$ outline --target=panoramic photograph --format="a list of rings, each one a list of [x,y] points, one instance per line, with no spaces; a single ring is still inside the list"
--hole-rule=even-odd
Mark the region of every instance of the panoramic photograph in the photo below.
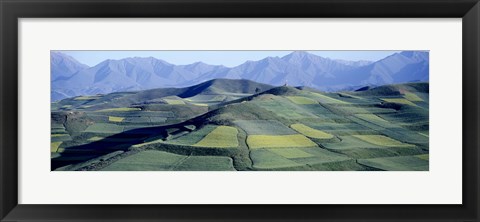
[[[51,92],[51,171],[429,171],[429,51],[423,51],[211,51],[50,51]]]

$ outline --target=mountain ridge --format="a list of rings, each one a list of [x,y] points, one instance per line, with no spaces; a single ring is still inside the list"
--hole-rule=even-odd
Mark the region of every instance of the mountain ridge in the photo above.
[[[117,60],[106,60],[92,67],[88,67],[58,78],[53,79],[54,72],[52,68],[52,102],[64,98],[83,95],[103,94],[122,91],[134,91],[157,88],[174,87],[183,87],[195,85],[209,80],[222,78],[229,79],[245,79],[270,85],[278,86],[286,84],[294,86],[303,86],[326,91],[334,91],[349,88],[358,88],[369,85],[377,85],[418,81],[428,81],[428,52],[408,51],[393,54],[375,62],[367,61],[348,61],[326,58],[302,51],[296,51],[282,57],[269,57],[256,61],[247,61],[235,67],[227,67],[220,65],[211,65],[200,62],[187,65],[175,65],[153,57],[134,57]]]

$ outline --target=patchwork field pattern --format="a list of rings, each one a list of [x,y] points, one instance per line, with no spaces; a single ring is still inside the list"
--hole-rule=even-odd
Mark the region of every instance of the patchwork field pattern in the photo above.
[[[319,139],[330,139],[334,137],[334,136],[328,133],[324,132],[320,130],[314,129],[303,124],[292,124],[290,127],[300,133],[308,137]]]
[[[179,155],[161,151],[151,150],[147,150],[120,160],[102,169],[105,171],[133,171],[137,170],[148,171],[168,171],[172,170],[215,171],[234,170],[232,159],[227,157],[197,156],[189,156]]]
[[[416,156],[402,156],[398,157],[388,157],[382,158],[364,159],[360,159],[357,161],[361,164],[383,170],[388,170],[409,171],[428,170],[428,160],[423,159]]]
[[[206,147],[221,148],[239,147],[238,146],[238,141],[237,137],[238,131],[236,128],[227,126],[219,126],[204,137],[202,140],[192,146]]]
[[[152,171],[268,171],[272,170],[287,171],[425,171],[429,170],[429,104],[428,83],[413,83],[381,86],[358,91],[334,92],[322,92],[306,88],[283,86],[278,87],[262,85],[254,82],[245,83],[240,80],[217,80],[219,84],[203,85],[181,88],[171,88],[72,97],[51,104],[51,151],[52,170]]]
[[[234,123],[244,130],[245,130],[248,135],[289,135],[296,134],[296,132],[277,121],[271,120],[238,120],[234,122]]]
[[[318,145],[304,136],[299,134],[294,135],[251,135],[247,137],[247,144],[251,149],[262,148],[275,148],[296,147],[314,147]]]

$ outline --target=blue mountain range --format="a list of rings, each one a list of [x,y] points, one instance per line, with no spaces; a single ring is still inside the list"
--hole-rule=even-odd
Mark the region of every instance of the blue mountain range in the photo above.
[[[55,101],[75,96],[84,95],[103,94],[122,91],[133,91],[157,88],[190,86],[214,79],[222,78],[231,79],[245,79],[275,86],[287,84],[293,86],[304,86],[326,91],[350,90],[366,86],[375,86],[395,83],[416,82],[421,81],[426,83],[429,79],[429,53],[424,51],[405,51],[393,54],[377,61],[349,61],[326,58],[302,51],[296,51],[282,57],[268,57],[258,61],[248,61],[235,67],[227,67],[219,65],[211,65],[199,62],[188,65],[175,65],[153,57],[144,58],[136,57],[117,60],[106,60],[92,67],[82,64],[71,57],[60,52],[51,52],[51,99]]]

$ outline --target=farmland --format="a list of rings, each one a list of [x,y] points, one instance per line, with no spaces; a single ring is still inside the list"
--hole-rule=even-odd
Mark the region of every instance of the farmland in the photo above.
[[[140,91],[78,96],[51,103],[51,170],[140,171],[424,171],[429,170],[429,110],[428,83],[411,83],[381,86],[358,91],[324,92],[306,88],[284,86],[276,87],[245,80],[235,80],[217,79],[194,86],[182,88],[164,88]]]

